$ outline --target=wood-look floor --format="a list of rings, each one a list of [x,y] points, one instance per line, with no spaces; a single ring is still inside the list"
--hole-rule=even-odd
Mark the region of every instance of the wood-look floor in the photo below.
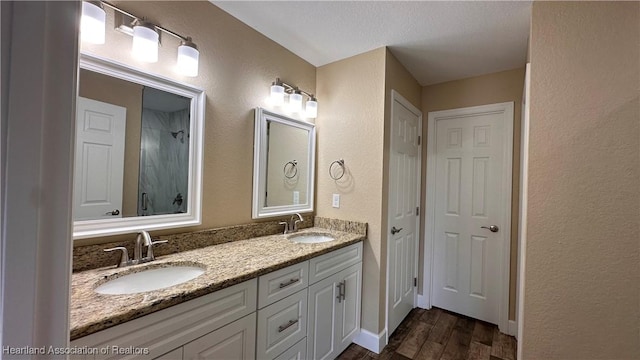
[[[499,332],[497,326],[437,308],[426,310],[417,308],[412,310],[399,326],[389,339],[389,343],[380,354],[376,354],[355,344],[351,344],[337,359],[345,360],[392,359],[433,359],[447,360],[451,359],[488,360],[514,360],[516,356],[516,340],[512,337]]]

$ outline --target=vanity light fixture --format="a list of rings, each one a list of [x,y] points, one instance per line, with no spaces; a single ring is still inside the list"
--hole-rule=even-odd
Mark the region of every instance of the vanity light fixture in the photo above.
[[[192,42],[190,37],[188,37],[187,40],[183,40],[178,48],[177,68],[179,72],[186,76],[194,77],[198,75],[199,52],[197,46]]]
[[[317,106],[318,106],[316,98],[312,96],[306,103],[305,109],[306,115],[307,117],[312,118],[317,118]]]
[[[278,80],[277,81],[272,83],[272,85],[270,89],[270,94],[271,102],[275,105],[280,106],[284,104],[285,88],[277,82]]]
[[[145,62],[154,63],[158,61],[158,56],[159,34],[153,24],[142,20],[136,19],[133,23],[133,32],[132,53],[134,57],[141,61]]]
[[[279,106],[284,105],[285,93],[290,95],[288,105],[290,110],[294,112],[302,112],[302,105],[303,95],[308,98],[306,104],[304,113],[306,117],[315,119],[317,116],[317,112],[318,104],[315,95],[300,89],[297,87],[283,82],[277,77],[276,81],[271,84],[270,91],[270,99],[272,104]]]
[[[295,90],[294,92],[289,95],[289,104],[291,111],[296,112],[300,112],[302,108],[302,95],[299,90]]]
[[[106,13],[102,4],[100,1],[83,1],[82,6],[82,12],[80,28],[80,35],[82,40],[94,44],[105,44],[105,33]]]
[[[177,63],[176,70],[183,75],[192,77],[197,76],[199,64],[199,49],[190,37],[186,37],[161,26],[147,21],[143,18],[123,10],[109,2],[100,0],[101,1],[83,1],[83,8],[81,24],[81,37],[83,41],[99,44],[105,43],[105,24],[106,14],[104,10],[105,5],[121,15],[121,24],[116,23],[116,29],[133,36],[132,54],[136,59],[146,62],[158,62],[158,47],[161,41],[160,36],[161,32],[172,36],[180,40],[180,44],[177,50]]]

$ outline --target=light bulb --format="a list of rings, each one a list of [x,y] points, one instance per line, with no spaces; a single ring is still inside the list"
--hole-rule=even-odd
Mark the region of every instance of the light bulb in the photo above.
[[[142,21],[137,20],[133,28],[133,41],[132,52],[134,57],[140,61],[152,63],[158,61],[158,45],[159,35],[154,26],[155,25]]]
[[[186,76],[194,77],[198,75],[199,56],[199,52],[196,45],[189,40],[182,42],[178,49],[178,53],[177,64],[178,72]]]
[[[290,110],[293,112],[299,112],[302,108],[302,95],[298,93],[291,93],[289,97],[289,102]]]
[[[106,13],[103,8],[101,3],[97,1],[83,1],[82,6],[82,12],[80,30],[81,39],[86,42],[96,44],[105,44],[105,33]]]
[[[306,114],[307,117],[316,119],[317,115],[317,108],[318,106],[316,98],[312,98],[306,102],[305,110]]]
[[[270,97],[272,104],[279,106],[283,104],[284,103],[284,99],[285,91],[284,87],[275,83],[271,86],[270,91]]]

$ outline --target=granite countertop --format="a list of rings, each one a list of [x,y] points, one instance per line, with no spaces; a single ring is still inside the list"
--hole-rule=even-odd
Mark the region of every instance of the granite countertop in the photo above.
[[[111,267],[85,271],[72,274],[70,315],[71,341],[79,338],[177,304],[239,283],[366,239],[365,235],[338,231],[315,227],[302,230],[297,233],[329,233],[337,240],[329,242],[310,244],[294,243],[281,234],[231,242],[159,257],[153,262],[121,268]],[[119,273],[126,274],[150,267],[164,267],[178,264],[203,266],[206,270],[204,274],[190,281],[168,288],[136,294],[118,295],[107,295],[99,294],[94,291],[95,287]]]

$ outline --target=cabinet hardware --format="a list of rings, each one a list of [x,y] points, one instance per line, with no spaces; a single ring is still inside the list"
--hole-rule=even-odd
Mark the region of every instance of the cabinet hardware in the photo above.
[[[296,320],[291,320],[287,323],[278,327],[278,332],[282,332],[284,331],[295,324],[299,322],[299,319],[294,319]]]
[[[338,292],[337,298],[339,303],[341,303],[341,301],[345,300],[346,292],[346,280],[343,280],[337,284]]]
[[[414,287],[417,287],[417,278],[414,277],[413,281]]]
[[[337,298],[339,303],[341,303],[345,298],[344,299],[345,293],[346,281],[342,281],[337,284],[338,292]]]
[[[300,279],[299,278],[297,279],[294,278],[288,281],[289,282],[281,283],[279,284],[279,288],[282,289],[287,287],[298,282],[299,282]]]

